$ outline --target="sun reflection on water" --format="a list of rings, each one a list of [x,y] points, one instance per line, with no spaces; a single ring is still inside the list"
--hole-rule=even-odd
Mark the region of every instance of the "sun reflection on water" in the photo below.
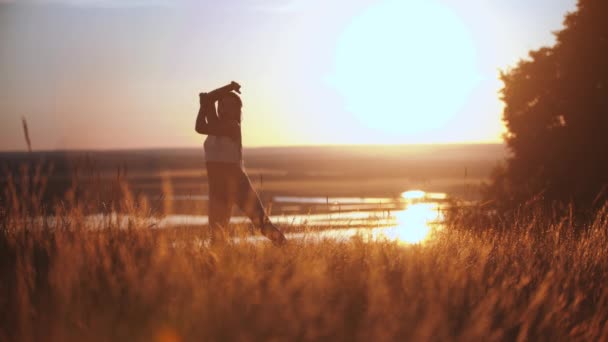
[[[402,193],[402,198],[409,200],[422,199],[424,198],[426,194],[424,191],[418,190],[410,190]]]
[[[397,240],[404,243],[413,244],[420,243],[428,239],[432,232],[434,224],[441,219],[441,215],[438,203],[416,203],[408,206],[405,210],[394,213],[396,226],[386,230],[385,234],[387,238]]]
[[[287,239],[301,239],[307,241],[318,241],[324,239],[334,239],[340,241],[347,241],[356,236],[360,236],[368,241],[387,240],[406,245],[423,243],[431,238],[434,232],[442,229],[443,214],[442,209],[446,204],[447,195],[443,193],[435,193],[418,190],[410,190],[402,193],[399,198],[331,198],[340,204],[339,211],[331,210],[327,212],[301,214],[296,210],[294,214],[279,214],[270,216],[271,220],[280,226],[297,225],[313,227],[313,230],[304,232],[286,232]],[[164,227],[208,224],[208,217],[204,215],[182,215],[172,214],[150,223],[149,225],[160,228]],[[296,209],[301,209],[300,204],[316,204],[330,202],[328,197],[279,197],[278,202],[297,205]],[[237,225],[249,224],[248,218],[243,216],[232,216],[230,223]],[[264,241],[260,236],[250,236],[246,241]],[[102,219],[99,217],[91,217],[91,219]]]

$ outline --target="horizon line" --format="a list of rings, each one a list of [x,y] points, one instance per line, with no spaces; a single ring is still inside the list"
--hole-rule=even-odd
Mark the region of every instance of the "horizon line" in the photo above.
[[[390,144],[327,144],[275,145],[261,146],[243,147],[244,150],[279,149],[312,148],[334,148],[339,147],[348,148],[393,147],[418,147],[441,146],[463,146],[486,145],[500,145],[507,146],[503,140],[502,142],[462,142],[448,143],[444,142],[434,143],[412,143]],[[40,149],[34,149],[30,152],[26,148],[15,150],[0,150],[0,154],[8,153],[38,153],[43,152],[47,153],[58,152],[108,152],[131,151],[173,150],[194,150],[198,149],[203,150],[202,146],[165,146],[163,147],[138,147],[116,148],[76,148]]]

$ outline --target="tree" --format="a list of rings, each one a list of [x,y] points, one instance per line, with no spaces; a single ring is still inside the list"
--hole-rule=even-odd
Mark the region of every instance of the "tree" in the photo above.
[[[544,203],[574,203],[578,208],[591,209],[603,205],[608,198],[608,0],[579,0],[576,11],[567,15],[564,22],[564,29],[556,33],[556,44],[552,47],[546,47],[530,52],[528,59],[521,60],[515,68],[500,73],[504,85],[500,96],[505,105],[503,119],[508,129],[505,139],[511,154],[504,167],[496,170],[492,183],[487,190],[487,195],[506,207],[517,206],[532,198],[542,199]]]

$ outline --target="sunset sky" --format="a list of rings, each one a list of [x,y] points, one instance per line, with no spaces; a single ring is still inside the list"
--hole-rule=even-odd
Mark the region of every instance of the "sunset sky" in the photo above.
[[[515,64],[529,50],[554,43],[551,32],[561,29],[564,14],[575,9],[575,0],[338,0],[247,0],[199,1],[175,0],[0,0],[0,150],[25,150],[20,117],[27,118],[33,149],[95,149],[202,146],[203,137],[194,132],[199,91],[210,90],[234,80],[242,84],[243,112],[243,138],[245,146],[499,142],[502,133],[499,70]]]

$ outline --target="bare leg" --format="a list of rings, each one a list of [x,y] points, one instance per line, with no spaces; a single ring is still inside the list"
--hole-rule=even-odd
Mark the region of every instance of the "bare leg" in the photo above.
[[[236,164],[235,167],[232,171],[233,177],[233,186],[236,191],[231,193],[236,195],[235,202],[239,207],[250,219],[256,228],[260,229],[262,233],[270,239],[276,244],[282,244],[286,241],[284,236],[278,228],[272,224],[261,202],[257,193],[253,187],[245,171]]]
[[[209,188],[208,215],[212,241],[224,240],[224,230],[228,225],[230,220],[232,208],[232,202],[228,193],[229,175],[226,171],[226,167],[225,163],[208,162],[206,165]]]

